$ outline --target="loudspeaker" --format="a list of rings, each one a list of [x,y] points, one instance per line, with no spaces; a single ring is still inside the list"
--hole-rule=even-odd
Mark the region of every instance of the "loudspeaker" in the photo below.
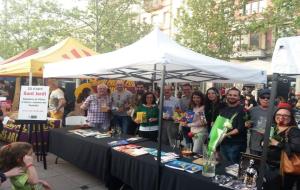
[[[278,80],[277,93],[277,97],[282,97],[287,101],[288,99],[288,95],[291,83],[291,79],[290,81],[289,77],[284,76],[280,76]]]

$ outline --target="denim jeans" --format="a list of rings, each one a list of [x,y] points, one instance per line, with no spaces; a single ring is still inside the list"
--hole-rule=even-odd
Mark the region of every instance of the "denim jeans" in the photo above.
[[[114,115],[113,118],[113,125],[117,125],[121,127],[122,129],[122,133],[124,134],[128,134],[130,125],[131,123],[131,117],[127,116],[122,116]]]
[[[239,163],[241,155],[241,152],[245,152],[247,147],[246,141],[245,143],[235,144],[221,144],[221,149],[220,147],[222,157],[228,161],[232,163]]]

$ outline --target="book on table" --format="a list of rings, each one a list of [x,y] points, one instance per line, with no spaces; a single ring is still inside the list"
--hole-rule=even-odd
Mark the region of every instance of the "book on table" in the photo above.
[[[121,152],[123,152],[132,156],[138,156],[148,154],[148,152],[147,152],[141,148],[141,146],[133,144],[130,144],[126,145],[113,147],[114,150]]]
[[[195,164],[182,161],[178,160],[174,160],[174,161],[169,162],[165,164],[165,166],[171,168],[184,171],[191,173],[195,173],[201,171],[202,171],[202,166]]]

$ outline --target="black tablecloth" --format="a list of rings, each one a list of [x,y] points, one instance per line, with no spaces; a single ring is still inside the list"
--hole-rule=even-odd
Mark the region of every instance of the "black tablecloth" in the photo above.
[[[160,190],[197,190],[201,189],[206,190],[224,190],[224,189],[228,190],[228,188],[222,187],[210,181],[212,179],[202,176],[201,172],[193,174],[186,172],[166,167],[162,167],[161,178]],[[215,173],[220,174],[218,171]]]
[[[135,190],[152,190],[156,189],[157,177],[157,164],[153,156],[149,155],[144,155],[136,157],[133,157],[127,154],[113,150],[112,151],[112,163],[110,172],[112,176],[117,178],[134,189]],[[136,143],[139,145],[146,147],[156,148],[156,143],[148,141],[149,142]]]
[[[116,177],[135,190],[152,190],[156,189],[157,177],[157,163],[151,155],[144,155],[136,157],[133,157],[124,153],[112,150],[112,158],[111,156],[112,163],[110,172],[112,176]],[[173,169],[162,166],[161,172],[160,189],[163,190],[174,190],[213,189],[227,189],[211,182],[211,179],[205,177],[201,175],[201,172],[196,174],[190,174],[190,173]],[[155,148],[157,147],[157,143],[152,142],[148,141],[149,142],[136,143],[144,147]],[[171,151],[171,147],[162,147],[162,151]],[[221,171],[219,166],[218,170],[217,172]]]
[[[49,151],[64,159],[104,181],[107,185],[111,186],[112,183],[117,183],[121,181],[136,190],[152,190],[156,189],[157,179],[157,163],[153,156],[147,155],[133,157],[124,153],[113,150],[108,144],[109,142],[121,139],[111,138],[106,138],[98,139],[91,137],[84,137],[68,132],[71,128],[51,129],[49,136]],[[191,190],[195,189],[225,189],[211,182],[209,178],[203,177],[201,173],[193,174],[161,166],[161,177],[160,190],[183,190],[187,189]],[[135,143],[144,147],[157,148],[157,143],[143,140]],[[173,150],[169,147],[163,146],[161,150],[168,152]],[[126,138],[129,136],[124,136],[121,138]]]
[[[105,182],[109,181],[111,154],[111,147],[107,144],[112,141],[123,139],[131,137],[123,134],[121,138],[103,138],[99,139],[92,137],[82,137],[78,135],[68,132],[68,131],[77,127],[66,127],[68,128],[55,129],[51,130],[49,136],[49,152],[50,152],[67,161],[71,163],[97,177]],[[142,139],[138,141],[144,141],[147,139]]]

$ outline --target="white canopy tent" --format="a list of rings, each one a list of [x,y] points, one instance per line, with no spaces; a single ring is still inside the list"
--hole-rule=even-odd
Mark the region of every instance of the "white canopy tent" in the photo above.
[[[266,71],[267,75],[272,75],[272,73],[271,62],[259,60],[254,60],[250,61],[241,63],[238,64],[245,66],[246,66],[251,69],[254,69]]]
[[[300,74],[300,36],[293,36],[295,37],[290,37],[280,38],[277,40],[273,54],[272,61],[272,72],[275,73],[287,74],[291,75],[296,74]]]
[[[134,80],[138,79],[143,81],[154,82],[161,80],[161,75],[157,75],[154,79],[154,73],[160,73],[164,65],[166,68],[166,82],[179,82],[204,81],[227,82],[252,83],[266,83],[266,73],[261,70],[250,69],[246,67],[210,57],[194,52],[189,49],[178,44],[163,33],[157,29],[131,45],[112,52],[73,60],[67,60],[55,63],[45,64],[43,78],[80,78],[91,77],[108,78]]]
[[[265,72],[260,70],[254,70],[238,65],[203,55],[192,51],[178,44],[160,31],[157,29],[133,44],[113,52],[75,60],[65,61],[45,65],[43,78],[68,78],[66,77],[77,78],[90,77],[135,80],[140,80],[150,82],[161,82],[161,86],[164,86],[165,82],[189,82],[193,81],[200,82],[208,81],[223,82],[256,83],[266,83],[267,77]],[[158,157],[157,161],[158,165],[158,176],[157,189],[159,189],[161,152],[162,111],[159,112],[159,117]],[[164,101],[163,90],[160,91],[160,102],[159,109],[162,110]]]

